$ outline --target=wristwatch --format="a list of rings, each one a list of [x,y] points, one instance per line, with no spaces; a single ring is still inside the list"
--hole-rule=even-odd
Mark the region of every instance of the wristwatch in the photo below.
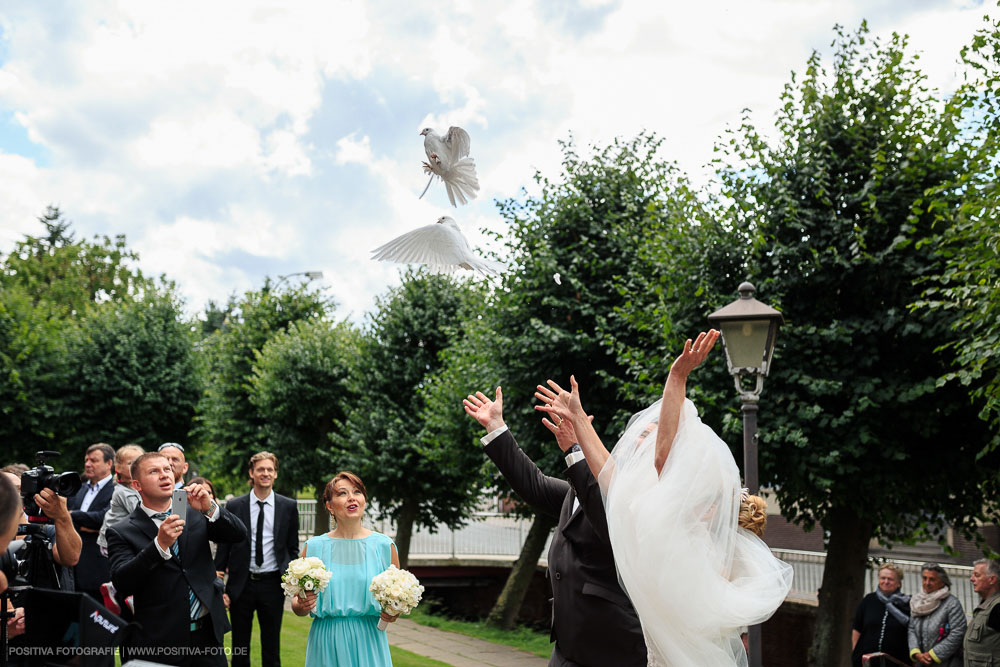
[[[574,443],[567,451],[565,457],[566,466],[570,467],[579,461],[585,459],[585,456],[581,449],[580,444]]]
[[[211,517],[218,507],[218,504],[214,499],[207,511],[203,512],[203,515],[207,517]]]

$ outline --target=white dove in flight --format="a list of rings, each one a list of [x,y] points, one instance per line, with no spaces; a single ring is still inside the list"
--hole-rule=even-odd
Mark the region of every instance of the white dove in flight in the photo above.
[[[424,137],[424,146],[428,161],[423,163],[425,173],[430,174],[430,178],[419,198],[423,198],[436,174],[445,184],[450,203],[456,208],[459,204],[467,204],[468,200],[476,197],[479,189],[474,160],[468,157],[471,145],[469,134],[460,127],[452,126],[443,138],[430,128],[423,129],[420,134]]]
[[[472,271],[479,271],[485,275],[498,275],[502,267],[499,263],[477,257],[473,252],[454,219],[447,216],[443,216],[435,222],[406,233],[371,251],[375,260],[425,264],[434,272],[450,273],[459,267]]]

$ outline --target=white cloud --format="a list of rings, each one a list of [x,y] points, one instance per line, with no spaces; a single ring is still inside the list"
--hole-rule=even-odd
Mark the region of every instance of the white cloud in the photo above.
[[[0,12],[0,113],[11,112],[30,140],[45,148],[46,162],[0,152],[0,251],[38,227],[34,220],[50,202],[62,206],[82,234],[126,232],[149,273],[165,272],[179,281],[192,309],[262,283],[264,275],[322,269],[333,296],[358,318],[396,277],[398,266],[369,261],[370,248],[448,212],[459,221],[473,245],[483,245],[478,227],[503,228],[491,201],[534,190],[534,171],[557,177],[561,158],[556,142],[572,133],[578,145],[602,144],[649,128],[665,138],[664,154],[702,180],[716,139],[748,106],[764,129],[770,123],[791,70],[802,71],[813,48],[827,54],[835,22],[852,32],[866,15],[875,33],[908,32],[933,86],[953,87],[956,55],[991,8],[962,0],[913,3],[823,0],[728,0],[710,3],[582,1],[555,6],[543,0],[515,0],[488,8],[474,0],[274,2],[250,1],[135,3],[124,0],[88,0],[59,9],[29,3],[7,4]],[[452,211],[438,182],[422,200],[415,199],[423,187],[421,127],[444,129],[453,124],[469,129],[482,190],[473,205]]]

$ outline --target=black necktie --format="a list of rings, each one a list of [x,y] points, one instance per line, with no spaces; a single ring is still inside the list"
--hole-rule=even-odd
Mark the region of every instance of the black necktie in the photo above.
[[[255,552],[255,562],[257,567],[261,567],[264,561],[262,536],[264,528],[264,509],[265,505],[264,501],[258,500],[257,503],[259,507],[258,515],[256,525]]]

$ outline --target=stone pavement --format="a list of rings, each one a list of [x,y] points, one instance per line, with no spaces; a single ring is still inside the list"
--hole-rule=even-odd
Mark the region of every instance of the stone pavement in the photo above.
[[[548,660],[515,648],[420,625],[409,619],[400,619],[388,628],[389,643],[399,648],[458,667],[542,667],[548,664]]]

